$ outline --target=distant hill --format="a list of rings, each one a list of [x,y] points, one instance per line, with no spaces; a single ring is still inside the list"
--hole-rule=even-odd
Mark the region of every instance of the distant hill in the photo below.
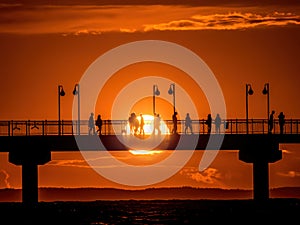
[[[202,199],[217,199],[222,200],[229,199],[253,199],[253,194],[252,190],[234,189],[206,188],[176,187],[174,188],[151,188],[140,190],[131,190],[108,188],[39,188],[39,201],[84,201],[107,200],[153,200],[188,199],[193,199],[197,200]],[[270,190],[270,198],[300,198],[300,187],[283,187]],[[0,202],[21,202],[21,189],[0,189]]]

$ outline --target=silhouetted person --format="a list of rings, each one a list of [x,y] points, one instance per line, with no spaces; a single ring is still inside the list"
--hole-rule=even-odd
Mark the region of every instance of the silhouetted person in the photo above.
[[[283,134],[284,132],[285,117],[286,116],[282,113],[284,112],[280,112],[280,114],[278,115],[280,130],[280,134]]]
[[[130,134],[134,134],[135,132],[135,123],[136,115],[133,111],[133,113],[131,113],[128,120],[129,122],[130,130]]]
[[[174,114],[172,116],[173,125],[172,134],[177,134],[177,125],[178,121],[177,116],[177,112],[174,112]]]
[[[208,114],[207,118],[205,122],[205,124],[206,124],[208,129],[208,133],[212,132],[211,131],[212,119],[211,114]]]
[[[153,133],[154,135],[156,130],[158,131],[158,135],[159,135],[161,134],[160,125],[161,120],[160,115],[155,113],[154,116],[154,126]]]
[[[268,133],[271,134],[273,129],[274,121],[274,116],[275,112],[273,109],[269,117],[268,126]]]
[[[192,134],[193,134],[192,123],[192,121],[190,117],[189,113],[187,113],[185,119],[185,135],[187,132],[189,128],[191,133]]]
[[[143,135],[145,134],[144,130],[144,126],[145,122],[144,124],[144,119],[142,114],[140,114],[140,125],[139,123],[140,129],[140,134],[144,134]]]
[[[102,126],[103,122],[102,121],[101,116],[102,115],[98,114],[97,119],[95,123],[95,124],[97,127],[97,131],[100,136],[102,133]]]
[[[91,134],[94,135],[95,133],[94,118],[94,113],[91,113],[89,118],[88,125],[88,132],[90,136]]]
[[[220,115],[218,114],[217,113],[215,120],[215,125],[216,133],[220,133],[221,119]]]
[[[139,119],[138,121],[136,114],[134,117],[133,123],[134,121],[134,134],[136,135],[140,126],[139,123]]]

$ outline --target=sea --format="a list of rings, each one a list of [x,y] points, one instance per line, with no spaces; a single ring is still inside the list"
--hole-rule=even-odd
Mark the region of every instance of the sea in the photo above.
[[[32,225],[90,225],[129,224],[138,225],[155,224],[159,225],[168,224],[195,224],[199,225],[218,224],[253,224],[265,222],[267,224],[283,222],[281,224],[297,224],[300,216],[300,199],[296,199],[279,198],[261,201],[253,200],[179,200],[129,200],[107,201],[77,201],[39,202],[35,204],[26,204],[19,202],[0,202],[1,221],[0,224],[5,225],[15,225],[19,224]]]

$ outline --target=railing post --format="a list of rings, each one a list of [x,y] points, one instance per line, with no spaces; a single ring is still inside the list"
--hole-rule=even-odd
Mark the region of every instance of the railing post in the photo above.
[[[11,126],[10,121],[8,121],[8,136],[12,135],[10,133],[10,124]]]
[[[62,120],[61,127],[62,131],[62,135],[64,135],[64,120]]]
[[[25,122],[26,132],[26,136],[30,136],[30,128],[29,130],[30,126],[30,120],[26,121]]]
[[[11,120],[11,133],[13,137],[14,128],[13,130],[13,120]]]

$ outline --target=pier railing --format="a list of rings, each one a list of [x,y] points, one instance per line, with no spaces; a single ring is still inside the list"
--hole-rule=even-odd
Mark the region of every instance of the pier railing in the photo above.
[[[17,136],[24,135],[22,136],[39,135],[85,135],[89,134],[88,129],[88,120],[81,120],[78,125],[78,121],[66,120],[59,121],[51,120],[11,120],[9,121],[0,121],[0,136]],[[102,135],[121,134],[129,134],[129,126],[127,120],[103,120]],[[228,119],[222,121],[221,127],[221,131],[230,134],[247,134],[247,123],[246,119]],[[268,133],[268,119],[248,119],[248,134],[264,134]],[[284,127],[284,134],[300,134],[300,119],[286,119]],[[208,134],[208,128],[205,123],[205,119],[200,120],[193,120],[192,123],[193,132],[200,134]],[[173,128],[173,124],[172,120],[165,120],[161,122],[165,128],[165,134],[169,134]],[[183,135],[185,129],[184,120],[178,120],[178,133]],[[279,120],[274,120],[273,129],[273,133],[278,134],[280,133]],[[214,121],[213,120],[211,133],[216,133]],[[95,127],[95,131],[97,131],[97,127]],[[189,129],[187,133],[190,133]]]

